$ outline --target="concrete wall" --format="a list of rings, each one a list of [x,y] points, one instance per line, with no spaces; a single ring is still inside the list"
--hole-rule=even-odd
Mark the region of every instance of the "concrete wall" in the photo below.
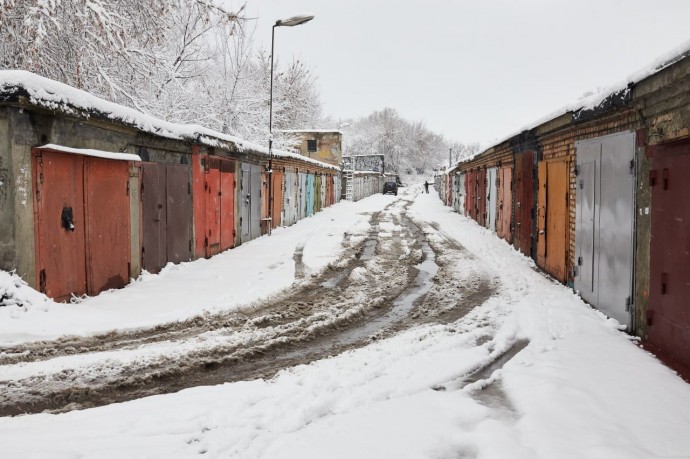
[[[339,132],[305,132],[297,134],[300,138],[299,144],[296,145],[302,155],[320,161],[339,166],[342,162],[342,134]],[[308,151],[308,140],[316,140],[317,151]]]

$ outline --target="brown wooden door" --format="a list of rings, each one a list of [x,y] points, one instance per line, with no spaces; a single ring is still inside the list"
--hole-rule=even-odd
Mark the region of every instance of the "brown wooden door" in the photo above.
[[[546,247],[545,270],[555,278],[562,282],[566,282],[567,278],[568,229],[569,225],[569,163],[565,161],[552,161],[547,163],[546,217],[545,222]]]
[[[652,197],[651,210],[651,228],[649,306],[647,314],[648,336],[651,343],[687,367],[690,366],[690,201],[690,142],[685,142],[655,147],[653,159],[653,168],[650,174],[650,180]]]
[[[95,295],[105,290],[124,287],[128,282],[131,251],[130,242],[130,205],[128,192],[129,162],[92,157],[86,157],[84,161],[84,182],[86,229],[86,255],[88,271],[87,279],[88,295]]]
[[[192,212],[190,170],[189,165],[175,164],[165,164],[165,193],[166,211],[165,230],[166,236],[165,240],[166,262],[180,263],[192,259],[191,237]]]
[[[63,301],[69,299],[72,293],[79,295],[87,292],[86,273],[84,201],[83,190],[83,157],[61,153],[42,150],[34,150],[33,161],[36,223],[35,227],[37,283],[39,290],[57,301]]]

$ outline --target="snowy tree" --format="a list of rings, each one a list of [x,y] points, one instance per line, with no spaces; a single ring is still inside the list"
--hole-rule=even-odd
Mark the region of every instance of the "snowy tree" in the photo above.
[[[462,160],[470,158],[474,156],[480,152],[481,148],[479,143],[465,143],[457,141],[450,143],[449,147],[452,151],[452,162],[455,163]]]
[[[344,151],[350,155],[373,154],[383,154],[386,162],[386,170],[401,173],[414,170],[420,173],[432,169],[447,157],[449,145],[442,135],[433,132],[421,121],[410,121],[403,118],[394,109],[387,108],[357,120],[345,120],[350,125],[344,138]]]
[[[230,12],[209,0],[0,0],[0,67],[27,70],[153,114],[180,119],[190,118],[190,109],[197,115],[204,112],[193,109],[194,93],[205,88],[199,78],[209,60],[205,42],[208,32],[218,25],[237,26],[243,7],[237,12]]]

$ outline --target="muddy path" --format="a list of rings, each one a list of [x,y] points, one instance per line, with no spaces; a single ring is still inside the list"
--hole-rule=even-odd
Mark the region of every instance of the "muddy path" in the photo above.
[[[284,368],[307,363],[365,345],[373,340],[388,336],[419,324],[453,322],[490,297],[498,284],[480,268],[478,261],[460,245],[427,223],[414,221],[407,215],[414,196],[400,196],[381,211],[371,215],[368,232],[344,235],[344,256],[318,276],[309,277],[301,264],[303,247],[298,247],[294,256],[297,281],[293,286],[272,299],[251,305],[241,311],[201,315],[189,320],[131,332],[117,332],[91,337],[65,337],[59,340],[33,343],[0,349],[0,416],[47,411],[60,412],[124,401],[155,394],[168,393],[195,386],[271,377]]]

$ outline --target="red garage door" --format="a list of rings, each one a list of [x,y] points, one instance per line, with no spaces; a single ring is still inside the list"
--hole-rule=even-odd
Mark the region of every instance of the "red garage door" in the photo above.
[[[653,168],[650,174],[650,183],[652,192],[649,301],[648,318],[648,337],[650,342],[685,366],[686,374],[690,363],[690,269],[690,180],[690,142],[686,142],[654,147]]]

